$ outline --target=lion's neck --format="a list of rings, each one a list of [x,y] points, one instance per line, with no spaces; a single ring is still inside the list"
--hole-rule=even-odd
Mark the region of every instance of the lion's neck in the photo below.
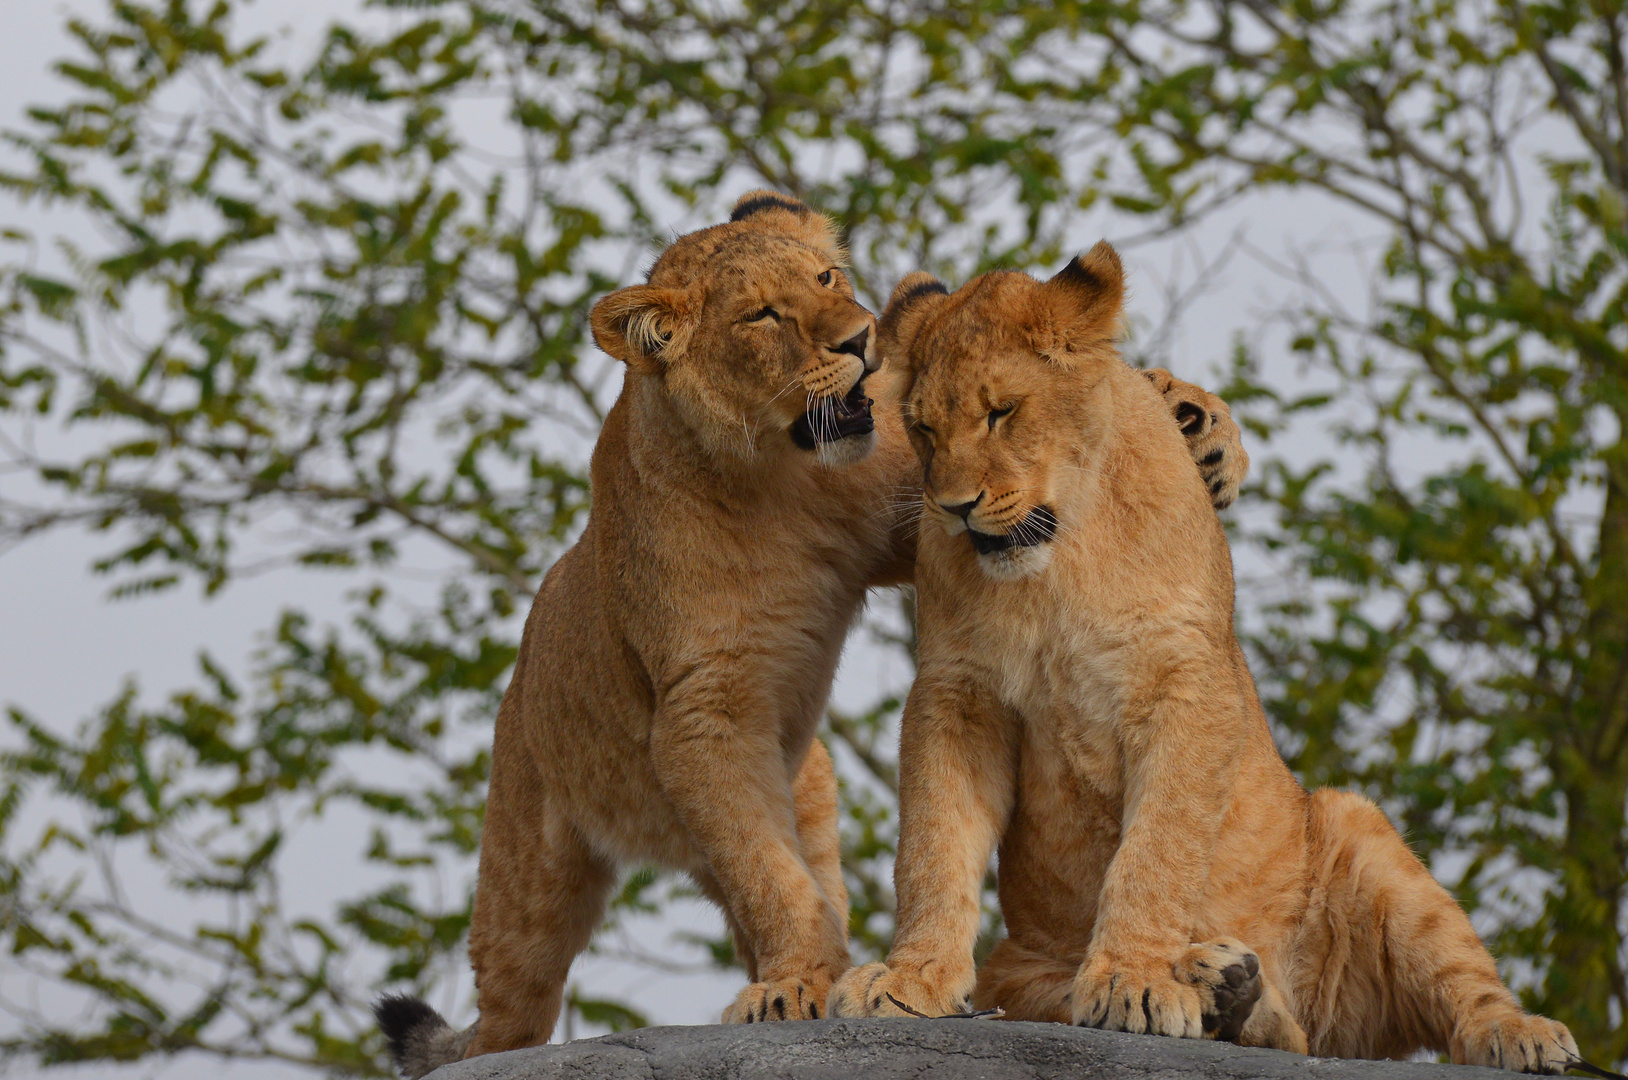
[[[745,417],[737,430],[715,430],[716,426],[686,414],[655,377],[630,375],[616,407],[626,410],[626,458],[637,483],[661,491],[681,490],[694,496],[737,504],[779,494],[778,489],[808,470],[807,463],[795,460],[792,448],[747,427]]]

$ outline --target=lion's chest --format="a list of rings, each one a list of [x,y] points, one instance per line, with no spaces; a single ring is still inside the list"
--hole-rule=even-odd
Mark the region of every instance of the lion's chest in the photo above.
[[[812,685],[830,679],[824,668],[833,668],[848,630],[863,605],[867,584],[881,555],[846,522],[800,514],[785,514],[760,520],[744,529],[734,550],[719,549],[720,570],[733,582],[735,609],[730,620],[741,639],[741,651],[776,657],[795,665],[814,665]],[[826,687],[817,685],[822,698]]]
[[[1137,651],[1122,619],[1095,607],[1079,595],[1063,598],[1042,595],[1027,597],[1018,618],[1003,619],[990,636],[987,664],[1000,699],[1021,718],[1026,774],[1048,790],[1089,792],[1092,806],[1106,800],[1117,806],[1123,791],[1123,722],[1127,702],[1132,698],[1137,678]]]
[[[1117,804],[1123,790],[1121,736],[1127,658],[1111,634],[1093,633],[1091,627],[1074,626],[1048,636],[1048,640],[1037,643],[1027,663],[1019,665],[1007,691],[1025,726],[1025,746],[1034,749],[1036,760],[1052,761],[1052,767],[1070,773],[1070,782],[1060,784],[1066,790],[1086,789]]]

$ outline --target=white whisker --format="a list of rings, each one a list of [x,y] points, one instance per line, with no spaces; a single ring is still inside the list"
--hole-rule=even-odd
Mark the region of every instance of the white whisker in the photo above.
[[[801,375],[794,375],[793,377],[782,390],[773,396],[769,401],[771,405],[781,397],[796,387],[800,381]]]

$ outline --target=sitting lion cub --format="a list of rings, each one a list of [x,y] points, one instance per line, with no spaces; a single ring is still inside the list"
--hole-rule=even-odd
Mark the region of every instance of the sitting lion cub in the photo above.
[[[1000,1005],[1009,1017],[1178,1036],[1231,1038],[1252,1045],[1341,1057],[1397,1057],[1421,1048],[1447,1051],[1455,1062],[1559,1073],[1577,1049],[1564,1025],[1522,1012],[1463,913],[1372,803],[1347,792],[1302,790],[1277,754],[1234,631],[1231,554],[1209,498],[1155,385],[1120,360],[1115,349],[1123,286],[1119,257],[1103,243],[1043,284],[1021,273],[988,273],[952,295],[925,274],[911,275],[896,289],[879,329],[883,351],[907,380],[905,419],[925,473],[926,516],[943,527],[921,530],[916,568],[921,665],[903,717],[897,935],[887,962],[849,971],[831,992],[833,1015],[941,1014]],[[1000,900],[1008,933],[975,979],[973,956],[982,874],[998,840]]]

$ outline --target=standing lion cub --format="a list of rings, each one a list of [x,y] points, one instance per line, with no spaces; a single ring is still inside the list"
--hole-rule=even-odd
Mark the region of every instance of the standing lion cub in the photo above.
[[[1447,1051],[1455,1062],[1559,1073],[1577,1051],[1565,1026],[1522,1011],[1465,917],[1372,803],[1349,793],[1302,790],[1277,754],[1233,628],[1233,584],[1229,549],[1206,492],[1154,386],[1115,353],[1123,284],[1118,255],[1103,243],[1044,284],[1020,273],[988,273],[952,295],[925,274],[908,277],[895,292],[881,326],[882,348],[908,381],[905,417],[925,474],[925,509],[917,563],[920,669],[903,714],[897,935],[887,962],[849,971],[831,993],[834,1015],[939,1014],[1000,1005],[1010,1017],[1188,1037],[1213,1037],[1331,1057],[1397,1057],[1424,1048]],[[975,979],[973,957],[982,874],[998,841],[1000,901],[1008,932]]]

